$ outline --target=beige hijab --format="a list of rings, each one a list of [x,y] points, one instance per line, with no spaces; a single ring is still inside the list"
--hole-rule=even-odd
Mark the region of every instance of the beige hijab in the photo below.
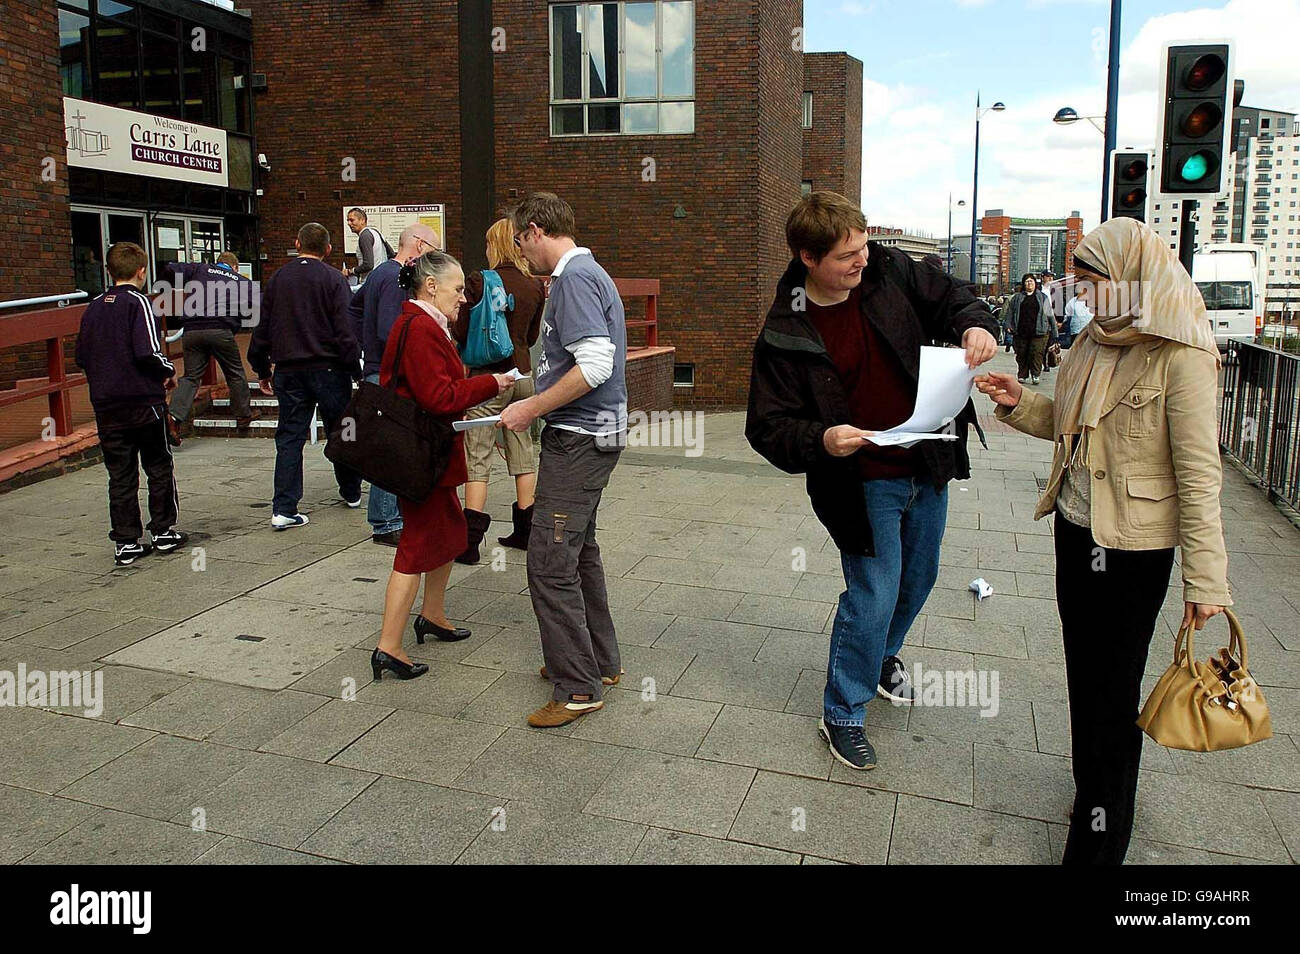
[[[1089,435],[1098,425],[1109,386],[1119,362],[1130,347],[1160,338],[1208,351],[1218,359],[1218,351],[1201,294],[1166,242],[1146,225],[1131,218],[1112,218],[1086,235],[1074,251],[1077,264],[1082,267],[1101,267],[1111,280],[1098,286],[1093,309],[1099,313],[1070,348],[1060,370],[1054,397],[1055,430],[1058,437],[1058,450],[1067,462],[1087,462]],[[1100,312],[1115,310],[1105,305],[1106,299],[1120,303],[1115,317],[1101,317]]]

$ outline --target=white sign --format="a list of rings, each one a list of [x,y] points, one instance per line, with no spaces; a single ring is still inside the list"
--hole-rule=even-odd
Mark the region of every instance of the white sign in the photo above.
[[[228,186],[227,134],[224,130],[166,117],[133,111],[64,96],[65,126],[68,165],[73,166],[224,187]]]
[[[367,214],[366,227],[375,227],[395,251],[398,247],[400,232],[409,225],[419,223],[429,226],[437,236],[439,248],[446,249],[444,204],[425,204],[421,205],[349,206],[343,208],[344,253],[356,254],[358,250],[357,234],[353,233],[347,223],[347,212],[353,208],[359,208]]]

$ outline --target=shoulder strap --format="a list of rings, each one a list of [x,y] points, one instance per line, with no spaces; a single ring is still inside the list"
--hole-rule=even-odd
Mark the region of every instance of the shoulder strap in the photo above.
[[[409,315],[400,333],[394,359],[393,371],[389,387],[395,390],[402,379],[402,358],[407,336],[416,316]]]

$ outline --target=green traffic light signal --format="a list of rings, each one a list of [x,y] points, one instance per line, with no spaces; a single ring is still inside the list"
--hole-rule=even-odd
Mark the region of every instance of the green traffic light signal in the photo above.
[[[1180,177],[1186,182],[1197,182],[1206,177],[1210,170],[1210,166],[1207,156],[1203,153],[1198,152],[1187,158],[1180,169]]]

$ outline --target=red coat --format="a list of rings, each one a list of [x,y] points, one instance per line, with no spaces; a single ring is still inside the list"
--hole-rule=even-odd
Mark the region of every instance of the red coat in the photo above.
[[[400,394],[413,399],[429,413],[459,421],[467,409],[496,396],[499,392],[495,378],[489,373],[466,378],[466,370],[454,345],[434,319],[413,301],[406,301],[388,336],[380,370],[380,383],[387,387],[392,377],[397,345],[407,324],[411,325],[402,357],[403,375],[397,389]],[[462,434],[456,433],[449,466],[437,486],[456,487],[468,481]]]

